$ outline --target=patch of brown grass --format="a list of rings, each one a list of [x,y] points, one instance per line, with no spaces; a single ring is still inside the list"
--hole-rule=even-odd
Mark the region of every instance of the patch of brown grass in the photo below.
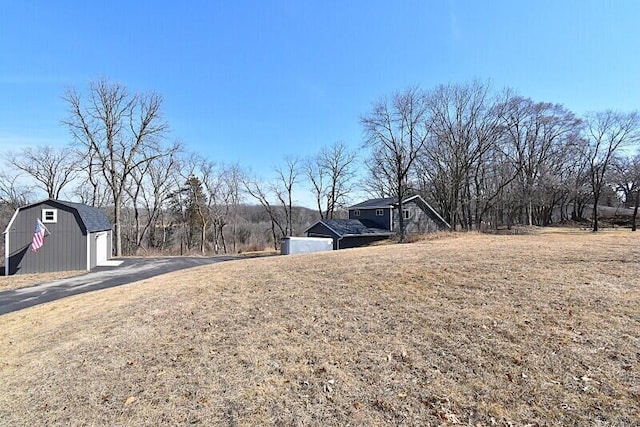
[[[3,291],[22,288],[52,281],[59,279],[81,275],[88,272],[81,270],[79,271],[72,271],[58,272],[44,273],[22,274],[7,276],[0,276],[0,291]]]
[[[78,296],[0,317],[0,417],[6,424],[139,425],[200,423],[206,425],[526,425],[637,425],[640,411],[640,292],[637,264],[640,254],[639,235],[628,232],[592,233],[575,231],[508,236],[474,234],[411,244],[231,262],[182,271],[122,287]]]

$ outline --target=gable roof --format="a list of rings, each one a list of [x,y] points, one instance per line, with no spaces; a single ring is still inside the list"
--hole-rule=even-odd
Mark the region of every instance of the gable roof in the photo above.
[[[324,219],[326,220],[321,220],[304,231],[306,232],[311,228],[319,223],[322,224],[329,229],[335,234],[340,237],[359,236],[391,236],[395,234],[394,232],[376,227],[373,222],[369,222],[365,220],[349,219]]]
[[[414,202],[437,224],[444,229],[450,229],[451,227],[441,215],[419,195],[414,195],[403,200],[403,204]],[[393,208],[398,207],[397,198],[382,198],[370,199],[349,207],[349,210],[358,209],[370,209]]]
[[[20,207],[15,212],[5,231],[5,234],[9,230],[18,212],[21,210],[39,205],[45,203],[49,203],[53,205],[57,204],[75,210],[87,232],[94,232],[111,230],[112,226],[106,215],[101,209],[80,203],[71,202],[52,199],[47,199],[41,201]]]
[[[364,209],[385,208],[389,208],[393,206],[397,202],[397,198],[377,198],[373,199],[370,199],[349,207],[349,209]]]
[[[445,229],[451,229],[450,224],[430,205],[419,195],[415,195],[404,200],[404,203],[414,202],[437,224],[441,227]]]
[[[82,221],[89,232],[103,231],[112,229],[112,225],[106,215],[101,209],[80,203],[55,200],[50,200],[71,208],[76,209]]]

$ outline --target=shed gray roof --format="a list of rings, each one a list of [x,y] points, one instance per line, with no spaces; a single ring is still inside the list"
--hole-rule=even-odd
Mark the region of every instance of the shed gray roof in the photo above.
[[[395,234],[394,232],[376,227],[371,223],[365,220],[347,219],[329,219],[318,221],[330,229],[340,237],[370,235],[368,236],[379,235],[390,236]]]
[[[47,199],[42,201],[19,207],[14,215],[14,219],[18,211],[27,208],[39,205],[44,203],[48,203],[53,205],[57,204],[77,211],[83,226],[85,227],[88,232],[94,232],[111,230],[112,226],[106,215],[101,209],[80,203],[71,202],[52,199]],[[13,221],[13,217],[5,230],[5,234],[9,229]]]
[[[111,230],[112,226],[106,215],[101,209],[80,203],[71,202],[56,200],[51,200],[52,202],[56,202],[60,204],[77,210],[78,213],[88,232],[93,232]]]

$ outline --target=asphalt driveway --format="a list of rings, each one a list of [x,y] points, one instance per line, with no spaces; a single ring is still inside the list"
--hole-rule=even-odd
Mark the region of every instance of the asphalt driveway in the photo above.
[[[145,279],[170,272],[193,267],[238,259],[243,259],[247,257],[225,256],[218,257],[173,257],[151,258],[127,258],[119,267],[98,267],[91,272],[83,275],[58,280],[28,287],[0,292],[0,315],[16,311],[69,296],[78,294],[122,285]]]

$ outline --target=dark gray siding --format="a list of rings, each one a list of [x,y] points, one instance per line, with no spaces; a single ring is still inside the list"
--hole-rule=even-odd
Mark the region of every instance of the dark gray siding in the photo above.
[[[97,252],[96,254],[97,238],[98,232],[94,232],[89,234],[90,252],[90,269],[93,269],[97,264]]]
[[[390,220],[391,208],[383,208],[384,216],[377,216],[376,213],[377,209],[360,209],[360,216],[355,216],[354,211],[359,209],[351,209],[349,209],[349,219],[354,219],[371,221],[375,223],[378,227],[386,230],[390,230]]]
[[[76,212],[70,208],[57,204],[42,203],[35,206],[20,209],[9,230],[9,274],[16,274],[57,271],[86,270],[87,266],[87,239]],[[45,233],[45,245],[34,254],[31,250],[31,244],[36,221],[42,217],[42,209],[57,209],[57,223],[44,223],[50,233]]]
[[[323,224],[318,222],[307,230],[307,237],[327,237],[333,239],[333,250],[337,249],[337,243],[339,236],[337,235]]]
[[[410,233],[421,233],[434,232],[439,230],[442,228],[428,216],[426,212],[419,207],[417,203],[413,202],[409,202],[403,205],[403,210],[408,210],[410,213],[410,217],[407,221],[405,218],[405,232]],[[394,209],[394,220],[393,222],[395,231],[399,231],[399,209]]]
[[[339,249],[343,249],[361,247],[377,241],[389,239],[389,236],[348,236],[339,241]]]
[[[362,236],[349,236],[342,238],[342,239],[323,224],[319,222],[307,230],[307,237],[329,237],[333,239],[333,250],[360,247],[376,241],[387,239],[390,237],[388,236],[381,236],[377,235],[369,236],[364,235]]]
[[[110,230],[108,231],[107,242],[107,258],[109,261],[112,257],[112,249],[113,251],[112,244],[112,230]]]

